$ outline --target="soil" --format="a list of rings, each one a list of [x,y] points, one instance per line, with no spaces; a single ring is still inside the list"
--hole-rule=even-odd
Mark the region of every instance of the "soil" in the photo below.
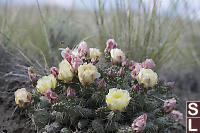
[[[0,80],[0,132],[5,133],[30,133],[34,132],[34,130],[31,125],[31,119],[26,116],[25,117],[25,112],[22,112],[18,109],[16,109],[16,105],[14,99],[14,92],[19,88],[26,87],[24,88],[32,89],[29,84],[28,81],[26,62],[22,59],[24,58],[19,59],[17,55],[13,55],[9,53],[5,47],[0,45],[0,75],[1,73]],[[198,100],[200,94],[199,92],[200,84],[198,81],[200,78],[200,71],[188,69],[189,70],[181,70],[171,73],[169,73],[166,77],[166,79],[170,79],[172,81],[176,81],[176,87],[174,88],[174,92],[178,97],[180,101],[180,103],[177,108],[185,114],[185,101],[188,100]],[[181,123],[185,124],[184,119]]]
[[[10,54],[4,46],[0,46],[0,75],[1,73],[0,80],[0,132],[3,133],[30,133],[34,131],[28,127],[31,125],[27,123],[31,120],[26,117],[24,112],[20,112],[20,110],[15,108],[17,107],[14,100],[14,92],[19,88],[25,87],[27,88],[31,88],[29,87],[28,78],[26,72],[26,65],[23,61],[16,58],[16,56]]]

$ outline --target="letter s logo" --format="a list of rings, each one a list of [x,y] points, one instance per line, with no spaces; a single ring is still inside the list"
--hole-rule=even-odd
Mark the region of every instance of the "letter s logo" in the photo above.
[[[190,110],[188,111],[189,115],[194,116],[198,114],[198,109],[197,109],[198,105],[196,103],[189,103],[189,105],[188,105]],[[195,112],[193,113],[190,110],[193,110]],[[192,106],[195,106],[195,107]],[[196,107],[196,108],[195,107]]]

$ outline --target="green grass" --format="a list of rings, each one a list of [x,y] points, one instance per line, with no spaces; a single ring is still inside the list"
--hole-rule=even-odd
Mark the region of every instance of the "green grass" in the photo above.
[[[154,0],[154,7],[146,8],[141,0],[139,0],[137,11],[132,10],[129,4],[130,0],[121,0],[115,3],[115,8],[110,11],[105,11],[105,1],[98,0],[98,6],[94,11],[70,9],[64,9],[57,7],[48,6],[42,7],[38,4],[38,5],[26,7],[22,6],[15,6],[8,2],[7,5],[1,5],[0,10],[0,37],[1,43],[9,43],[6,45],[13,45],[28,61],[30,65],[33,65],[39,69],[43,67],[47,69],[50,66],[59,64],[60,58],[60,52],[57,48],[70,46],[68,47],[72,48],[82,40],[86,40],[89,46],[99,48],[103,51],[107,39],[114,38],[117,42],[119,47],[125,51],[128,58],[137,61],[142,61],[146,58],[153,58],[157,65],[157,69],[162,70],[167,70],[177,68],[190,66],[194,67],[200,65],[199,51],[200,49],[199,44],[199,36],[198,32],[199,26],[199,21],[195,22],[186,18],[181,18],[176,12],[176,3],[172,3],[174,14],[172,17],[167,14],[160,14],[159,1]],[[109,6],[113,7],[114,5]]]
[[[178,16],[171,18],[167,16],[163,16],[159,15],[159,10],[158,2],[154,1],[154,5],[152,11],[150,9],[146,9],[142,2],[138,5],[139,10],[136,12],[131,12],[131,9],[125,9],[127,3],[124,3],[124,1],[120,1],[117,5],[117,9],[110,13],[106,15],[103,11],[103,7],[98,9],[95,13],[96,19],[100,21],[96,24],[99,32],[98,37],[99,35],[99,41],[98,43],[102,44],[110,37],[115,38],[122,49],[127,52],[128,57],[137,61],[142,61],[146,58],[153,58],[157,65],[157,69],[168,63],[176,52],[177,46],[178,45],[177,41],[179,38],[183,26],[182,21]]]

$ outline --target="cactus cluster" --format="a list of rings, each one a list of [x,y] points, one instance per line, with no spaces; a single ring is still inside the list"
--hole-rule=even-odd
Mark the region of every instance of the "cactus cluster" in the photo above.
[[[50,70],[50,75],[36,80],[39,76],[33,72],[33,68],[31,68],[31,82],[36,89],[32,90],[31,99],[26,99],[26,92],[23,92],[22,96],[19,90],[15,96],[16,102],[23,109],[27,111],[28,115],[32,118],[32,122],[37,128],[39,132],[48,133],[130,133],[134,132],[155,133],[163,133],[170,132],[170,130],[174,129],[174,123],[179,121],[182,117],[180,112],[178,113],[179,117],[173,117],[175,112],[176,98],[171,92],[172,86],[160,79],[157,74],[153,71],[155,64],[152,59],[148,59],[142,63],[138,63],[131,60],[126,59],[124,54],[121,50],[116,48],[117,44],[113,39],[109,39],[105,50],[104,51],[105,56],[101,56],[100,51],[96,49],[89,49],[86,42],[81,42],[77,49],[71,50],[68,48],[62,50],[61,54],[64,58],[60,65],[60,68],[52,67]]]

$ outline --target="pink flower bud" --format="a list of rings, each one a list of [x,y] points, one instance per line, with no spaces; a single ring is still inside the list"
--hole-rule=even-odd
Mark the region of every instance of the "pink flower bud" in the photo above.
[[[88,47],[86,42],[84,41],[83,41],[79,43],[78,50],[79,57],[84,58],[91,56],[90,55],[90,51]]]
[[[127,59],[123,61],[122,64],[123,67],[129,67],[129,63],[128,59]]]
[[[36,75],[34,74],[30,74],[29,77],[30,82],[33,83],[37,81],[38,80]]]
[[[68,87],[67,90],[67,98],[70,99],[76,96],[76,93],[74,89],[70,87]]]
[[[77,71],[79,66],[83,64],[83,61],[78,57],[74,55],[71,55],[65,58],[70,64],[75,71],[76,73]]]
[[[72,55],[72,51],[67,47],[66,49],[62,50],[61,55],[63,58],[64,59],[69,56]]]
[[[56,67],[52,67],[50,68],[50,72],[53,76],[54,75],[55,78],[58,78],[58,73],[59,75],[58,69]]]
[[[177,122],[183,119],[183,114],[181,112],[174,110],[171,112],[171,114],[175,122],[176,121]]]
[[[174,98],[170,99],[169,99],[164,102],[163,108],[166,113],[169,113],[170,112],[175,108],[176,104],[176,99]]]
[[[116,74],[115,73],[111,68],[108,72],[108,76],[112,77]]]
[[[134,70],[135,68],[135,66],[136,62],[134,62],[133,60],[129,62],[129,66],[128,66],[130,70]]]
[[[44,93],[45,97],[50,101],[48,102],[54,103],[58,101],[58,95],[50,89],[48,87]]]
[[[148,115],[144,114],[142,115],[133,121],[133,122],[131,126],[132,130],[135,132],[141,132],[145,129],[146,125],[147,116]]]
[[[135,63],[135,67],[132,72],[133,73],[131,73],[133,80],[137,80],[137,78],[141,68],[142,68],[141,63]]]
[[[119,75],[117,76],[124,76],[125,74],[125,72],[123,68],[120,68],[120,69],[117,74]]]
[[[137,91],[139,90],[139,86],[137,85],[133,85],[132,88],[132,90]]]
[[[114,39],[109,39],[106,43],[107,46],[106,47],[104,51],[106,53],[110,52],[112,48],[113,49],[116,48],[117,44]]]
[[[69,63],[71,63],[72,57],[74,55],[70,55],[65,58]]]
[[[76,73],[77,71],[79,66],[83,64],[83,62],[79,57],[72,55],[71,56],[71,62],[70,63],[73,68],[75,71]]]
[[[166,85],[167,87],[172,88],[174,87],[175,83],[176,82],[167,82]]]
[[[33,83],[37,81],[37,76],[35,72],[34,73],[34,68],[32,67],[28,67],[28,74],[30,82],[31,82]]]
[[[155,64],[153,60],[151,59],[147,59],[142,63],[142,67],[146,69],[153,69],[155,66]]]
[[[106,88],[107,85],[104,79],[105,78],[102,79],[97,82],[97,84],[99,89],[102,89]]]
[[[95,57],[91,59],[91,63],[94,64],[98,63],[99,59],[99,57]]]
[[[161,77],[158,78],[158,83],[164,83],[164,79]]]

